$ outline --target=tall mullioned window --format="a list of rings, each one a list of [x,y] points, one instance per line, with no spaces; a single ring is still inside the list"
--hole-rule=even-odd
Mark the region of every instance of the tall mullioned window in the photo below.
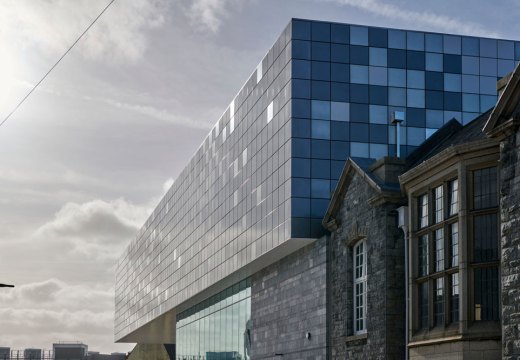
[[[473,271],[474,287],[474,296],[473,301],[475,321],[499,321],[499,286],[498,273],[500,255],[499,254],[499,227],[497,181],[497,167],[489,167],[473,171],[473,194],[472,198],[473,204],[470,214],[473,230],[471,266]]]
[[[416,269],[417,285],[418,289],[416,302],[418,309],[416,323],[416,329],[428,330],[432,327],[442,328],[453,322],[459,322],[459,288],[458,275],[459,257],[459,232],[457,215],[459,211],[459,186],[458,179],[451,179],[433,187],[417,196]]]
[[[354,273],[354,279],[353,283],[354,289],[353,293],[354,295],[354,334],[366,333],[366,320],[367,274],[367,257],[366,240],[363,240],[356,244],[353,250],[354,257],[353,261],[354,267],[353,271]]]

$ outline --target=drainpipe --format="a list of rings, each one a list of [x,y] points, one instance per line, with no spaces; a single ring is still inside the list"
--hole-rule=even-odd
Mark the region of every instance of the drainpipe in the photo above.
[[[408,354],[409,332],[409,291],[408,280],[409,266],[408,261],[409,257],[408,250],[409,235],[408,230],[408,206],[402,206],[397,209],[398,213],[398,224],[399,228],[403,231],[404,235],[405,262],[405,359],[408,360]]]

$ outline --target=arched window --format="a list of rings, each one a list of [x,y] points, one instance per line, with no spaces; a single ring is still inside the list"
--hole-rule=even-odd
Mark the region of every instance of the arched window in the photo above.
[[[361,240],[353,248],[353,273],[354,317],[353,315],[354,323],[354,334],[361,334],[366,332],[366,319],[367,297],[367,257],[366,240]]]

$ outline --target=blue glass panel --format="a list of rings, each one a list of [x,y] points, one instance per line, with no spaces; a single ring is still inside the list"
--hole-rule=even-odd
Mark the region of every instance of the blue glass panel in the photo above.
[[[292,115],[293,117],[304,118],[310,118],[311,113],[310,106],[310,102],[309,100],[299,99],[293,99],[292,102]]]
[[[329,201],[330,200],[320,199],[311,199],[311,217],[316,218],[322,219],[323,218],[328,207]],[[329,170],[330,172],[330,168],[329,166]]]
[[[311,182],[311,196],[314,198],[320,198],[329,199],[330,195],[330,180],[322,179],[312,179]]]
[[[406,113],[406,126],[419,127],[425,127],[425,116],[426,112],[425,109],[413,108],[407,108]]]
[[[497,100],[497,96],[481,95],[480,98],[480,112],[484,112],[495,106]]]
[[[407,34],[407,49],[412,50],[424,51],[424,33],[420,32],[416,32],[408,31]]]
[[[312,60],[325,61],[330,61],[330,44],[328,43],[312,41]]]
[[[481,114],[479,113],[472,113],[464,112],[462,115],[462,122],[465,126],[467,124],[476,118]]]
[[[446,110],[457,111],[461,111],[462,109],[462,100],[461,93],[457,92],[444,92],[444,109]]]
[[[377,85],[386,86],[387,84],[387,68],[383,67],[370,66],[369,69],[369,84],[373,85]]]
[[[312,73],[312,79],[317,80],[331,81],[330,80],[330,63],[326,62],[324,62],[312,61],[312,67],[311,65]]]
[[[366,158],[369,157],[369,145],[370,144],[366,143],[350,142],[351,150],[350,148],[351,157],[362,157]]]
[[[406,31],[388,29],[388,46],[389,48],[402,49],[406,49]]]
[[[496,84],[497,80],[496,77],[492,77],[480,76],[480,92],[481,94],[492,95],[496,95]]]
[[[311,196],[310,185],[310,179],[302,178],[292,178],[291,183],[292,198],[293,197],[309,197]]]
[[[480,58],[480,75],[491,76],[497,77],[497,61],[496,59],[488,58]]]
[[[379,47],[387,47],[388,43],[388,40],[387,29],[375,28],[369,28],[369,44],[370,46]]]
[[[311,159],[311,177],[315,179],[330,179],[330,160]]]
[[[408,52],[407,50],[407,68],[411,70],[425,70],[425,53],[423,52],[417,51],[413,51],[409,50]]]
[[[426,53],[425,58],[425,62],[426,62],[425,66],[426,70],[433,71],[437,71],[442,72],[443,70],[443,56],[442,54],[430,53]]]
[[[444,40],[444,53],[451,54],[455,54],[460,55],[461,53],[461,38],[460,36],[450,35],[445,35],[443,36]]]
[[[520,60],[520,42],[515,42],[515,60]]]
[[[426,127],[429,128],[433,128],[437,129],[443,126],[443,111],[439,110],[428,110],[430,109],[426,110]]]
[[[292,160],[292,164],[291,168],[292,172],[292,177],[300,177],[309,178],[310,176],[310,159],[294,158]]]
[[[311,144],[309,139],[295,138],[294,139],[293,137],[291,146],[292,148],[292,157],[310,158],[311,152],[310,154],[310,150]]]
[[[407,73],[407,86],[411,88],[424,89],[425,87],[425,75],[424,71],[414,70],[408,70]]]
[[[463,111],[468,112],[478,112],[480,109],[479,99],[479,95],[475,94],[463,94]]]
[[[479,93],[479,76],[473,75],[462,75],[462,91],[468,93]]]
[[[410,107],[424,108],[425,106],[425,90],[407,89],[407,105]]]
[[[379,159],[388,155],[388,145],[384,144],[370,144],[370,157],[375,159]]]
[[[407,145],[419,146],[425,139],[425,128],[409,127],[407,129]]]
[[[388,68],[388,84],[389,86],[398,87],[406,87],[406,70],[402,69]]]
[[[306,198],[297,198],[295,197],[291,199],[291,216],[294,217],[310,217],[311,214],[310,209],[310,199]]]
[[[297,218],[293,217],[290,219],[291,223],[291,237],[296,238],[306,238],[310,237],[311,232],[310,227],[310,222],[308,218]],[[222,360],[223,357],[218,358]]]
[[[387,59],[388,67],[405,69],[406,67],[406,51],[402,50],[393,49],[389,49]]]
[[[369,105],[369,122],[373,124],[389,124],[388,108],[387,106],[373,105]]]
[[[349,103],[343,102],[332,102],[331,105],[331,120],[340,121],[349,121],[349,113],[350,115],[349,107]]]
[[[331,24],[331,42],[336,43],[344,44],[348,44],[350,39],[350,29],[348,25],[338,24]]]
[[[513,60],[514,58],[515,53],[514,48],[514,42],[505,40],[498,40],[498,58],[504,59],[508,59]]]
[[[349,141],[350,139],[350,127],[348,122],[345,122],[331,121],[331,140]]]
[[[446,123],[451,120],[454,119],[455,119],[460,122],[461,122],[462,114],[461,112],[455,111],[444,111],[444,123]]]
[[[352,83],[365,84],[367,84],[369,80],[369,71],[368,66],[356,65],[351,65],[350,68],[350,78]]]
[[[292,137],[310,138],[311,134],[310,125],[310,120],[308,119],[301,119],[293,118],[291,119],[292,127]]]
[[[444,60],[443,58],[444,66],[444,70],[445,72],[454,73],[461,73],[462,69],[462,63],[461,56],[459,55],[444,54]]]
[[[370,88],[370,93],[369,102],[370,104],[381,105],[388,105],[388,91],[386,86],[381,86],[371,85]]]
[[[331,179],[339,179],[340,176],[345,163],[344,161],[331,161]],[[331,189],[335,189],[335,182],[331,180]],[[350,149],[348,149],[347,158],[350,151]],[[350,144],[347,145],[350,146]]]
[[[368,91],[368,85],[356,84],[351,84],[350,87],[350,98],[351,102],[362,103],[367,103],[369,102]]]
[[[387,143],[388,135],[388,125],[376,124],[370,124],[370,143],[382,143],[386,144]],[[363,141],[365,140],[361,140],[359,141]]]
[[[478,75],[479,73],[479,58],[470,56],[462,56],[462,73],[465,74],[471,74]]]
[[[349,84],[332,82],[331,85],[331,100],[334,101],[340,101],[347,102],[350,100],[349,91]]]
[[[291,82],[292,90],[292,97],[295,98],[310,98],[311,94],[311,90],[310,81],[308,80],[293,79]]]
[[[463,37],[462,40],[462,54],[464,55],[479,56],[479,40],[478,38],[470,37]]]
[[[350,133],[351,137],[351,141],[358,142],[368,142],[369,140],[369,126],[368,124],[358,123],[351,123]]]
[[[295,59],[310,59],[311,57],[311,48],[310,46],[311,42],[309,41],[297,40],[293,40],[292,43],[292,57]]]
[[[425,88],[429,90],[438,90],[442,91],[444,88],[444,78],[443,73],[437,72],[433,72],[427,71],[425,74]]]
[[[426,51],[431,52],[442,53],[443,51],[443,36],[439,34],[426,34],[425,37],[425,47]]]
[[[310,79],[311,73],[311,62],[306,60],[293,60],[292,63],[292,78]]]
[[[350,121],[353,122],[361,122],[365,123],[368,122],[369,114],[369,106],[364,104],[360,104],[352,103],[350,105]]]
[[[314,79],[311,83],[311,90],[312,88],[311,94],[313,99],[320,100],[330,100],[330,82],[326,81],[314,81]]]
[[[331,141],[331,159],[338,160],[346,160],[349,154],[349,150],[350,146],[348,142],[338,141]]]
[[[493,39],[479,39],[480,41],[480,56],[496,58],[497,56],[497,40]]]
[[[354,45],[368,45],[368,29],[367,27],[355,26],[351,26],[350,29],[350,43]]]
[[[402,88],[398,88],[390,87],[388,89],[388,101],[389,105],[396,106],[406,106],[406,89]]]
[[[444,109],[444,96],[442,91],[437,91],[427,90],[426,93],[426,108],[431,109],[440,110]]]
[[[331,61],[341,63],[348,63],[350,60],[349,51],[349,47],[348,45],[336,44],[331,44]]]
[[[292,37],[293,39],[297,39],[310,40],[311,36],[311,25],[309,21],[296,20],[292,20]]]
[[[350,64],[365,65],[369,65],[369,48],[365,46],[357,46],[351,45],[350,48]]]
[[[312,117],[313,119],[317,119],[330,120],[330,102],[328,101],[324,101],[312,100],[311,105]]]
[[[321,159],[329,159],[330,157],[330,142],[326,140],[314,140],[314,138],[311,142],[311,156],[312,158]]]
[[[311,122],[312,136],[313,139],[330,139],[330,123],[329,121],[319,120],[314,120],[314,118]]]
[[[462,75],[458,74],[445,73],[444,76],[444,89],[445,91],[449,91],[460,92],[461,90],[461,76]]]
[[[387,66],[387,49],[383,48],[378,48],[372,47],[370,48],[369,49],[369,61],[370,65],[377,66]]]
[[[318,22],[314,21],[311,23],[312,29],[312,40],[315,41],[319,41],[330,42],[330,23]]]
[[[499,59],[498,62],[498,77],[503,77],[508,74],[512,71],[514,70],[514,60],[507,60]]]

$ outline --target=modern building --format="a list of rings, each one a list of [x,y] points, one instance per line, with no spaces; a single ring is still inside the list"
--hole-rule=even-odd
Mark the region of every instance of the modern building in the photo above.
[[[411,160],[420,161],[426,140],[442,127],[442,133],[457,129],[497,104],[496,80],[512,71],[520,58],[520,42],[293,19],[233,100],[120,259],[117,266],[115,340],[148,344],[175,344],[176,358],[187,359],[337,358],[371,353],[374,358],[402,358],[410,342],[421,344],[445,336],[426,331],[421,338],[417,312],[405,316],[405,243],[403,231],[397,227],[397,208],[410,202],[414,204],[421,188],[407,187]],[[416,302],[422,285],[432,294],[439,277],[430,261],[427,274],[409,273],[411,300]],[[409,227],[414,236],[435,233],[439,224],[432,222],[423,228]],[[428,299],[428,314],[418,312],[430,327],[437,321]],[[453,289],[453,273],[466,271],[461,267],[447,270],[442,275]],[[476,304],[461,298],[459,308],[468,313]],[[400,125],[389,122],[395,112],[405,115]],[[441,220],[448,232],[454,218]],[[389,159],[397,154],[408,160]],[[366,236],[379,240],[376,247]],[[473,269],[492,265],[478,263]],[[349,195],[348,189],[360,189]]]
[[[80,342],[61,342],[57,343],[53,343],[53,352],[55,360],[82,360],[86,358],[88,354],[88,345],[84,344]]]

